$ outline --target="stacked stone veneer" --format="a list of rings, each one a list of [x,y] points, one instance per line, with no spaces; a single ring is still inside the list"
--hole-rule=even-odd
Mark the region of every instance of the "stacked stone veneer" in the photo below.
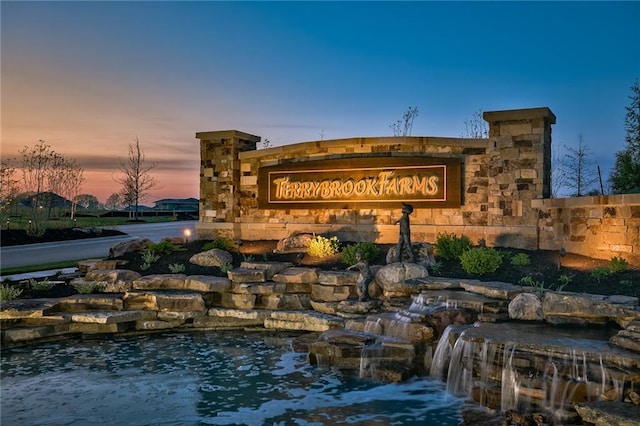
[[[555,250],[563,248],[567,251],[601,259],[609,259],[615,256],[624,258],[634,265],[640,265],[640,194],[619,195],[555,199],[534,200],[532,206],[539,211],[539,245],[540,249]]]
[[[537,108],[483,113],[490,130],[488,139],[473,139],[430,137],[370,137],[308,142],[259,150],[255,149],[259,137],[236,131],[208,132],[196,133],[201,145],[200,221],[197,227],[198,239],[212,239],[220,236],[245,240],[280,239],[298,232],[332,233],[344,241],[371,241],[389,243],[397,241],[398,228],[394,223],[401,215],[400,204],[397,209],[306,209],[274,210],[258,208],[258,176],[260,167],[296,162],[353,157],[389,156],[458,158],[462,159],[462,207],[456,208],[416,209],[412,216],[412,238],[416,241],[433,242],[439,233],[452,232],[465,235],[476,241],[481,239],[494,246],[508,246],[533,249],[537,248],[537,228],[538,214],[531,206],[532,200],[548,197],[550,192],[551,125],[555,123],[555,117],[549,108]]]

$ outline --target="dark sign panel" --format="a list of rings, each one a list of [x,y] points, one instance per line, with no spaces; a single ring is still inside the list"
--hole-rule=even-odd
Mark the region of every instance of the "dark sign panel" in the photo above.
[[[302,162],[261,168],[259,174],[259,207],[265,209],[363,208],[399,208],[402,202],[410,203],[417,207],[459,207],[461,203],[461,163],[460,159],[415,157],[361,157],[355,158]]]

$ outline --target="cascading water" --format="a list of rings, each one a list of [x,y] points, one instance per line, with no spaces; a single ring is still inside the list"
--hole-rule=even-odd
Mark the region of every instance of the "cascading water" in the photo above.
[[[503,411],[512,410],[527,412],[540,409],[561,412],[571,409],[573,403],[599,400],[603,398],[620,400],[630,369],[637,374],[640,363],[636,354],[621,349],[609,346],[605,336],[596,337],[589,335],[579,336],[578,330],[544,329],[536,325],[518,324],[497,324],[479,323],[463,330],[448,327],[439,342],[434,354],[431,367],[431,376],[438,379],[446,378],[447,391],[458,396],[471,396],[480,404]],[[457,340],[452,344],[452,337],[458,333]]]

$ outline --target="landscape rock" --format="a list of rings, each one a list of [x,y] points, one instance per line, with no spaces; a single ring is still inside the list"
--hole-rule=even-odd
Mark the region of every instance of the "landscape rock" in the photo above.
[[[137,239],[120,242],[112,246],[109,250],[109,259],[117,258],[122,256],[126,253],[132,252],[141,251],[145,249],[152,244],[152,240],[139,238]]]
[[[233,262],[233,258],[231,254],[225,250],[217,249],[212,249],[207,251],[201,252],[194,255],[190,258],[189,262],[200,266],[221,267],[221,266],[230,264]]]
[[[276,274],[272,278],[274,282],[283,283],[291,283],[310,284],[318,282],[318,271],[316,268],[298,267],[291,267],[293,268],[288,268]]]
[[[404,281],[419,278],[423,278],[429,276],[427,268],[423,265],[412,263],[401,263],[399,262],[390,264],[380,268],[375,277],[375,281],[382,289],[384,297],[397,297],[408,296],[417,290],[417,288]]]
[[[509,318],[516,320],[539,321],[544,319],[542,307],[542,302],[539,297],[531,293],[521,293],[514,298],[508,305]]]
[[[310,233],[302,233],[298,234],[294,234],[290,236],[283,239],[279,240],[274,251],[276,253],[306,252],[312,239],[314,238],[314,234]]]
[[[414,262],[429,267],[436,263],[434,255],[434,245],[427,243],[412,243],[412,248],[414,255]],[[397,251],[397,246],[393,245],[395,246],[390,247],[386,255],[386,263],[389,264],[398,262],[402,261],[399,258]]]

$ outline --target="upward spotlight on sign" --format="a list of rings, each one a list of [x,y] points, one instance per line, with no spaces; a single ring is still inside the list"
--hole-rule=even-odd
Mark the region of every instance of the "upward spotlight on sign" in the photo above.
[[[459,207],[461,203],[461,159],[422,157],[357,157],[292,163],[261,168],[259,172],[259,207],[265,209],[378,208],[397,208],[400,202],[411,203],[415,207],[430,208]]]

